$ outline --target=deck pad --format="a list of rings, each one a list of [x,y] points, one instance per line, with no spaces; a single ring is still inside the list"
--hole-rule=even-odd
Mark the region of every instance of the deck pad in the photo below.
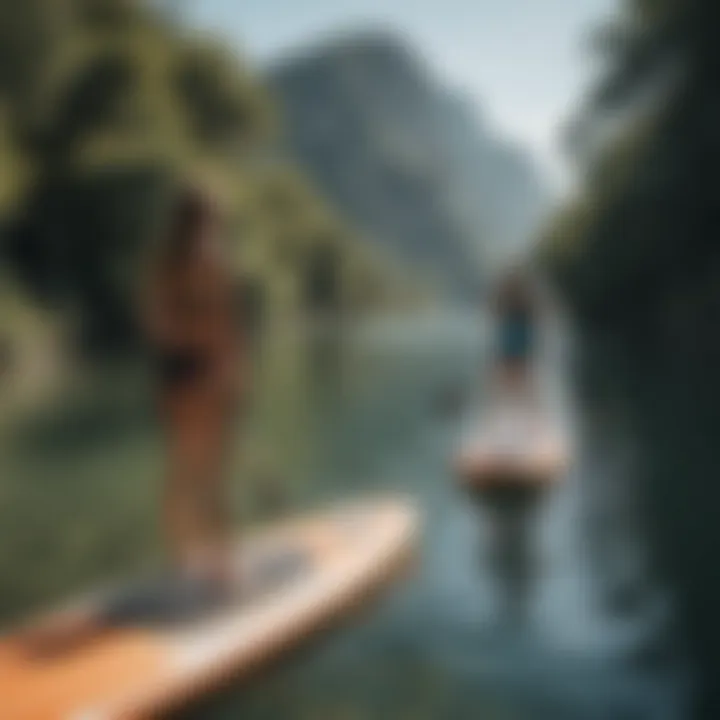
[[[304,548],[278,547],[252,558],[239,574],[237,589],[229,594],[222,593],[206,583],[170,574],[149,578],[137,584],[110,594],[99,602],[98,613],[106,627],[111,628],[147,626],[165,627],[200,619],[205,615],[231,608],[238,608],[261,600],[266,595],[284,590],[292,581],[300,581],[312,573],[315,557]]]

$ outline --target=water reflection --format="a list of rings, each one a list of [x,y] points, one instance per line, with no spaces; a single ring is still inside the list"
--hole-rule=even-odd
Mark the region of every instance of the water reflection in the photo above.
[[[448,387],[478,388],[481,342],[474,320],[455,319],[368,327],[348,338],[335,360],[336,375],[318,373],[312,350],[289,353],[290,344],[301,339],[277,338],[267,352],[254,405],[254,419],[237,451],[237,503],[240,516],[273,516],[326,499],[364,494],[377,489],[403,491],[419,497],[427,520],[419,569],[410,583],[348,627],[316,642],[256,682],[230,689],[186,714],[187,718],[303,719],[498,718],[578,720],[673,717],[678,692],[672,678],[636,670],[608,648],[615,627],[593,607],[595,583],[582,556],[577,510],[582,484],[572,480],[532,513],[530,498],[523,498],[495,531],[498,566],[528,622],[498,624],[498,608],[508,607],[497,594],[490,564],[478,561],[478,540],[492,529],[494,512],[481,514],[455,486],[449,467],[460,424],[454,413],[437,413],[436,398]],[[0,563],[4,586],[2,613],[6,619],[25,607],[43,604],[107,574],[128,574],[158,554],[154,522],[159,450],[140,390],[117,393],[126,405],[124,429],[114,425],[108,443],[95,436],[39,454],[15,443],[4,455]],[[529,542],[536,525],[541,545]]]
[[[188,717],[307,718],[447,718],[461,720],[479,717],[576,720],[676,717],[678,692],[672,677],[649,675],[628,666],[606,638],[618,631],[594,608],[594,582],[582,552],[581,530],[577,525],[580,484],[572,480],[539,503],[537,498],[517,498],[510,512],[478,511],[457,488],[449,470],[460,422],[456,413],[439,411],[437,400],[450,387],[475,394],[482,410],[481,340],[474,321],[384,325],[357,336],[343,362],[343,391],[315,409],[320,447],[312,486],[326,494],[359,493],[379,487],[408,491],[420,496],[427,520],[419,571],[411,584],[366,615],[360,623],[319,642],[256,685],[228,692]],[[513,594],[525,623],[514,622],[502,587]],[[487,544],[495,525],[497,545]],[[487,554],[499,561],[494,570]]]
[[[532,596],[541,560],[537,546],[536,527],[542,499],[545,494],[545,488],[524,483],[523,485],[501,486],[486,490],[482,501],[487,527],[487,532],[481,554],[482,566],[487,567],[498,584],[501,592],[500,607],[508,623],[524,623]]]

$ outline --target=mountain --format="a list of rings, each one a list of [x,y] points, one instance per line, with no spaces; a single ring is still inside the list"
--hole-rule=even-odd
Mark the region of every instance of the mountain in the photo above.
[[[531,240],[549,204],[549,193],[530,157],[524,150],[499,138],[482,118],[474,104],[458,94],[445,93],[445,97],[440,96],[440,129],[445,160],[448,169],[447,190],[451,206],[463,225],[466,234],[478,249],[483,263],[489,270],[500,264],[511,255],[521,251]]]
[[[268,81],[283,109],[288,148],[319,187],[363,234],[434,274],[444,286],[455,291],[473,291],[490,259],[509,252],[526,238],[544,206],[545,194],[540,178],[522,152],[499,139],[477,116],[469,100],[445,88],[431,73],[423,59],[402,40],[387,32],[375,31],[342,37],[283,60],[268,69]]]

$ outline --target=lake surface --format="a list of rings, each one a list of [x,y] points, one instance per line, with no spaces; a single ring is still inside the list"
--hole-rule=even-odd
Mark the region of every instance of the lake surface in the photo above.
[[[331,341],[315,341],[298,362],[287,362],[288,353],[278,352],[264,360],[263,397],[256,408],[257,417],[238,453],[238,504],[241,515],[273,515],[341,498],[387,490],[415,496],[425,518],[420,561],[413,578],[392,589],[382,601],[251,684],[230,689],[185,714],[186,719],[208,718],[347,720],[398,718],[564,720],[652,720],[676,717],[679,692],[676,678],[640,670],[623,658],[622,647],[633,629],[603,616],[596,605],[596,580],[588,569],[578,511],[582,485],[571,477],[543,506],[537,530],[540,578],[526,623],[506,623],[483,551],[485,521],[454,487],[448,465],[464,422],[455,410],[457,396],[472,392],[478,409],[482,410],[482,333],[474,321],[457,316],[377,324],[357,333],[340,348]],[[86,409],[55,413],[5,438],[0,509],[0,579],[4,589],[0,612],[5,620],[103,578],[138,570],[160,557],[155,519],[161,452],[150,414],[143,416],[143,385],[119,383],[100,409],[90,391]],[[276,492],[265,493],[269,477]]]

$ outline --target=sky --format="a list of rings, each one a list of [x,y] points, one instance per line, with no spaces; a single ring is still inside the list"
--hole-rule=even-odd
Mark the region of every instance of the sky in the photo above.
[[[257,63],[263,63],[317,42],[336,33],[371,26],[388,27],[407,39],[425,56],[435,74],[445,83],[462,91],[477,104],[479,115],[486,119],[497,133],[509,138],[528,149],[551,184],[561,188],[569,176],[557,140],[560,124],[571,114],[591,80],[596,64],[587,48],[589,32],[613,13],[617,0],[196,0],[187,6],[188,20],[229,39]]]

